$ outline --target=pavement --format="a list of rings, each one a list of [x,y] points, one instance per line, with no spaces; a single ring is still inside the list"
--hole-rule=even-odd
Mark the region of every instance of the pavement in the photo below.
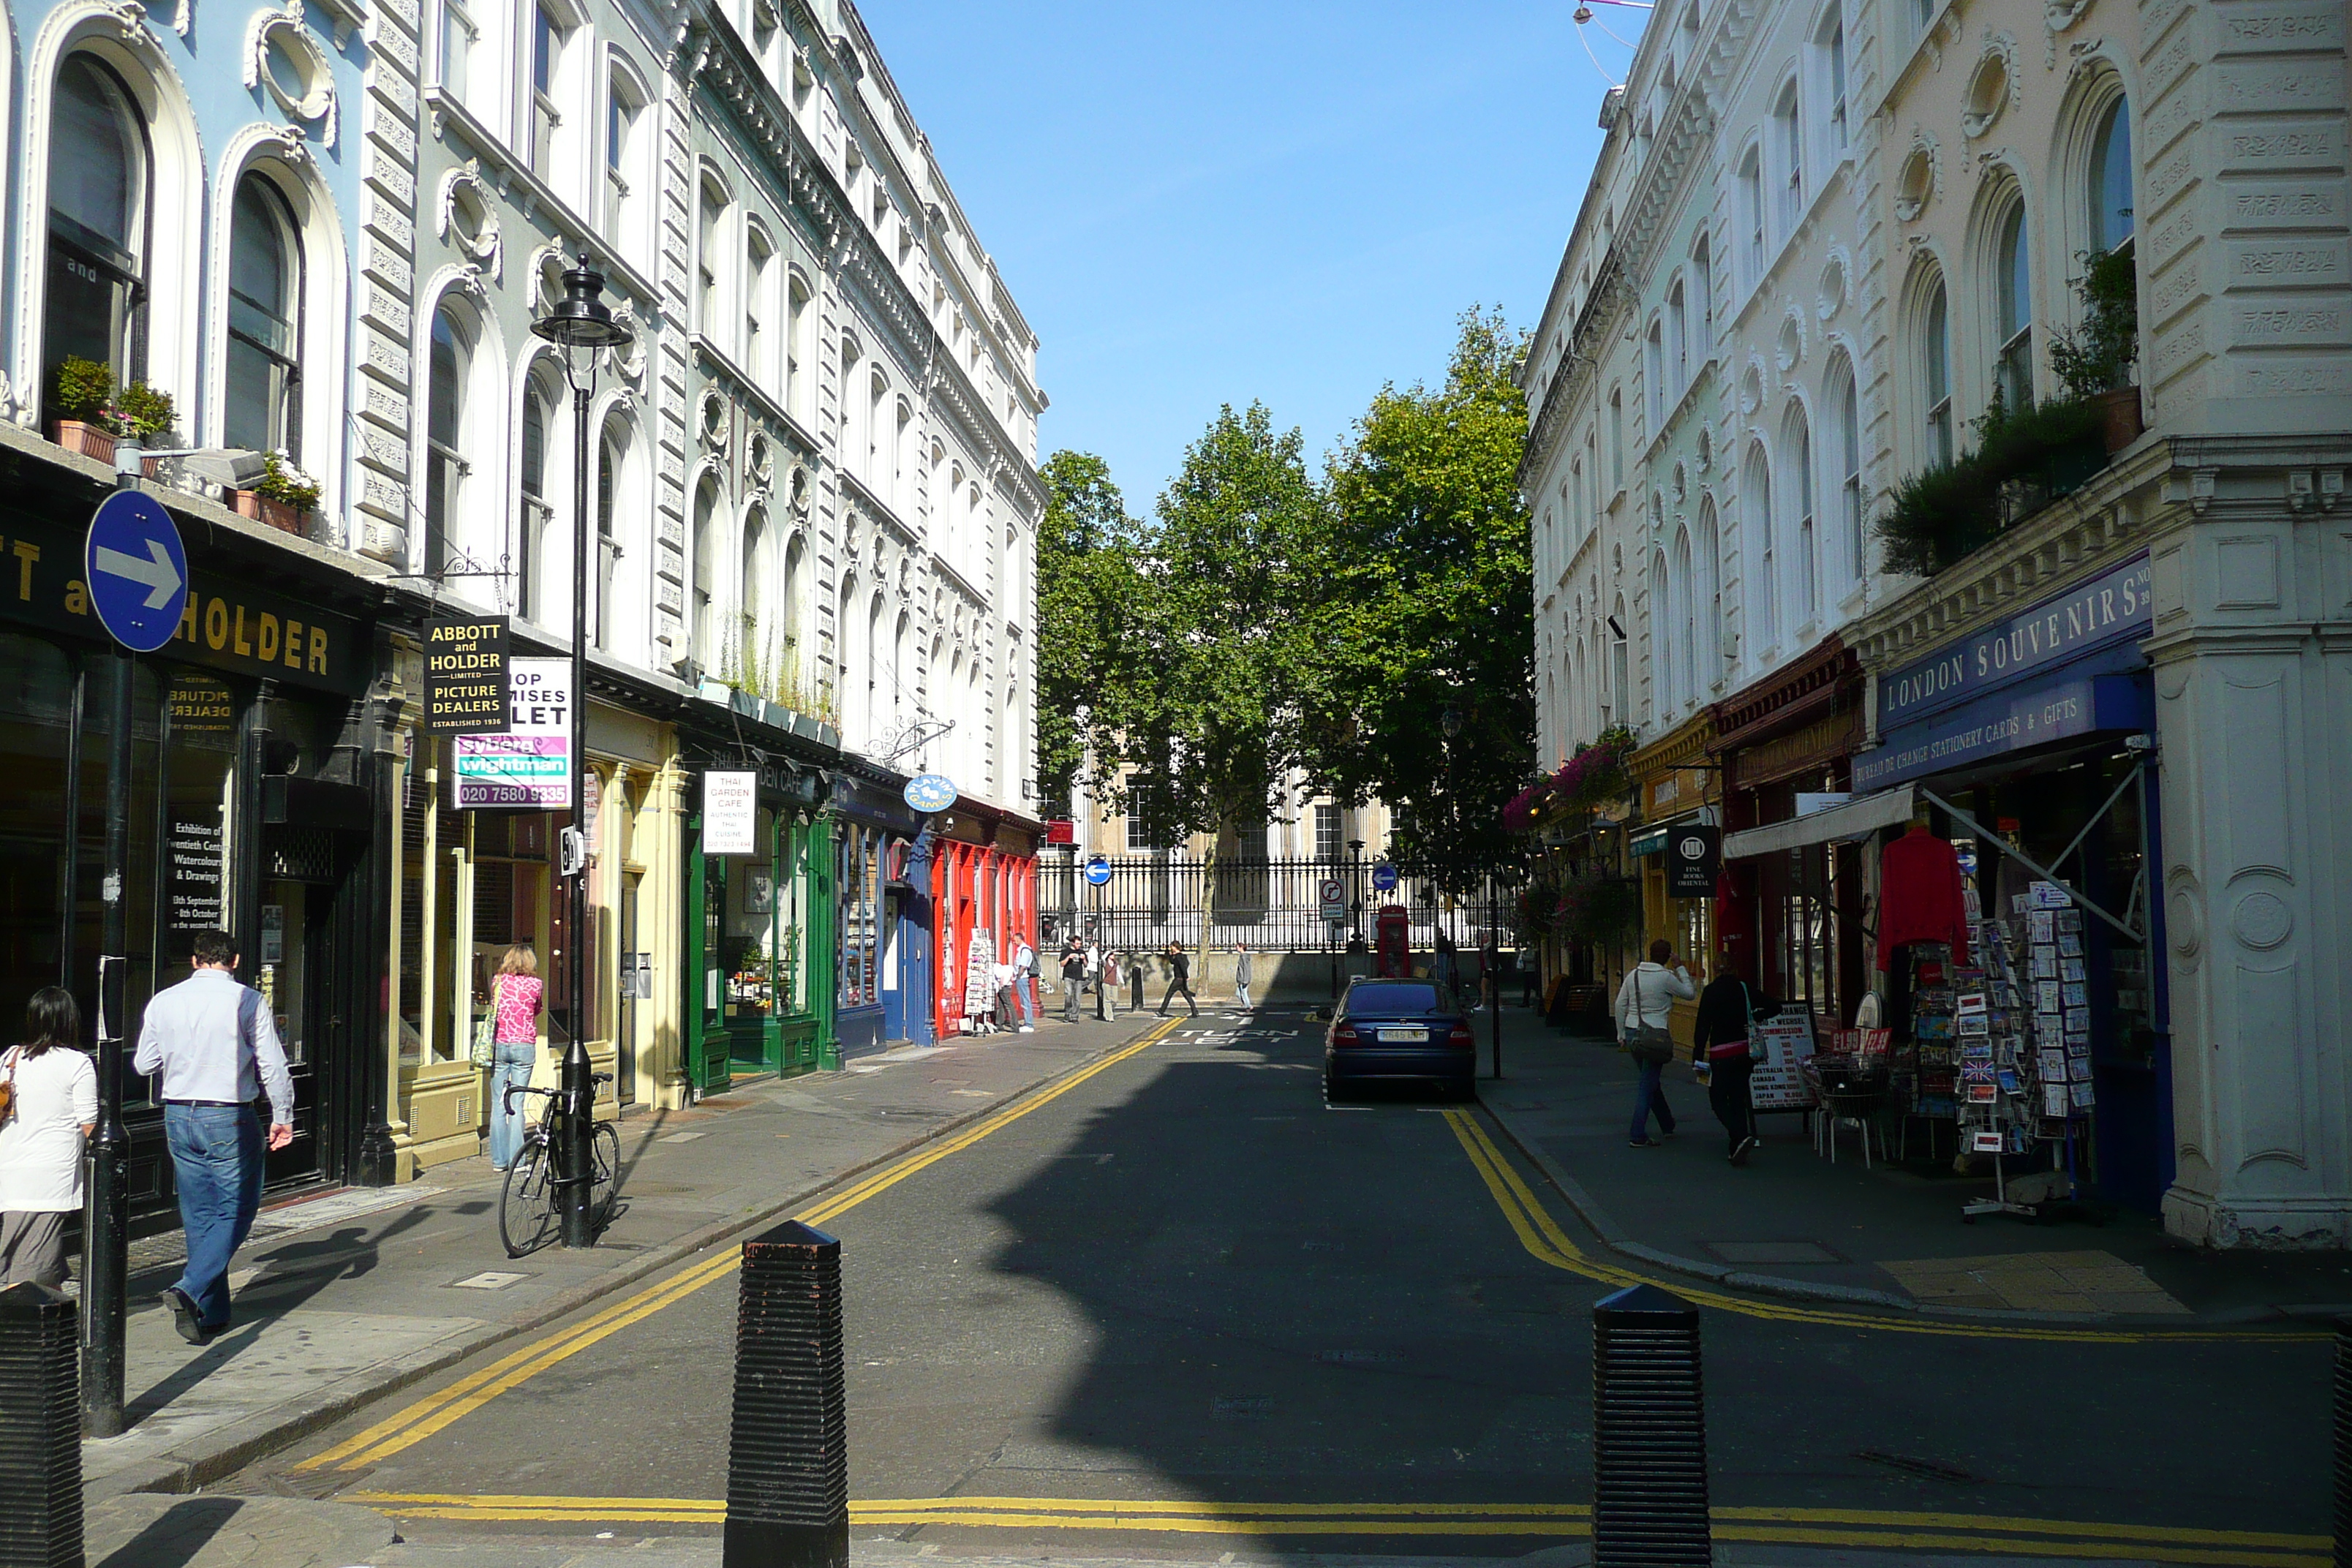
[[[2113,1321],[2242,1325],[2352,1314],[2352,1266],[2341,1253],[2220,1252],[2171,1239],[2155,1216],[2117,1210],[2090,1222],[2040,1223],[2000,1214],[1964,1223],[1960,1205],[1996,1192],[1988,1161],[1968,1176],[1914,1145],[1909,1159],[1864,1161],[1855,1131],[1843,1131],[1834,1162],[1816,1153],[1805,1120],[1790,1113],[1759,1116],[1760,1146],[1745,1169],[1727,1164],[1725,1135],[1687,1062],[1669,1064],[1664,1080],[1679,1134],[1660,1148],[1633,1149],[1627,1140],[1635,1068],[1612,1041],[1549,1027],[1529,1010],[1507,1005],[1503,1016],[1504,1080],[1479,1079],[1482,1102],[1603,1244],[1629,1260],[1694,1279],[1772,1295],[2017,1322],[2089,1323]],[[1487,1059],[1488,1022],[1478,1021],[1482,1066]]]
[[[201,1349],[183,1342],[155,1295],[176,1276],[184,1257],[176,1234],[143,1241],[133,1250],[126,1351],[126,1433],[83,1442],[84,1494],[91,1502],[129,1492],[186,1492],[483,1349],[560,1318],[787,1212],[812,1194],[964,1124],[1145,1032],[1157,1020],[1123,1018],[1112,1024],[1043,1022],[1035,1033],[970,1037],[862,1056],[838,1073],[751,1079],[683,1111],[633,1110],[621,1120],[621,1214],[593,1250],[547,1249],[509,1260],[496,1233],[499,1178],[483,1156],[436,1167],[407,1186],[309,1194],[266,1209],[232,1268],[236,1326]]]

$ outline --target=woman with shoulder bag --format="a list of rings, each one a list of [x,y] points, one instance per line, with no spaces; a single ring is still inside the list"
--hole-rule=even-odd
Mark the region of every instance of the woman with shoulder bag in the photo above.
[[[1649,959],[1628,973],[1618,994],[1615,1010],[1621,1044],[1638,1065],[1640,1071],[1630,1132],[1631,1147],[1654,1147],[1658,1142],[1648,1137],[1648,1121],[1654,1110],[1663,1135],[1672,1137],[1676,1122],[1663,1093],[1662,1072],[1675,1052],[1668,1026],[1673,1000],[1694,998],[1697,989],[1684,968],[1673,964],[1672,944],[1662,939],[1651,943]]]
[[[28,1003],[22,1043],[0,1054],[0,1082],[8,1087],[7,1106],[0,1113],[0,1288],[30,1281],[56,1289],[66,1280],[65,1220],[84,1206],[84,1149],[97,1119],[97,1076],[90,1058],[79,1048],[80,1016],[70,993],[48,986],[35,993]]]
[[[1749,1085],[1754,1065],[1749,1040],[1758,1002],[1743,977],[1727,967],[1706,986],[1699,999],[1694,1035],[1693,1058],[1707,1088],[1712,1109],[1727,1133],[1729,1163],[1744,1166],[1758,1144]]]
[[[490,1149],[494,1170],[506,1171],[520,1152],[530,1107],[520,1097],[510,1110],[507,1103],[507,1088],[530,1084],[538,1055],[538,1016],[544,993],[533,948],[523,943],[507,949],[493,981],[487,1016],[491,1073],[489,1084]]]

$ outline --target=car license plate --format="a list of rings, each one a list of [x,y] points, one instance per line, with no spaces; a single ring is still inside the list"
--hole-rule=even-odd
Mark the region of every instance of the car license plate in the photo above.
[[[1428,1029],[1421,1027],[1402,1027],[1399,1028],[1381,1028],[1377,1031],[1377,1038],[1383,1043],[1425,1043],[1429,1037]]]

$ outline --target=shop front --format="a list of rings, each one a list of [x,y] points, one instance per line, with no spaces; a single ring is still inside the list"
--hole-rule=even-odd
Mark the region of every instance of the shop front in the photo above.
[[[880,1049],[887,1040],[929,1039],[927,1026],[919,1035],[909,1028],[909,1015],[921,1013],[920,999],[929,994],[930,934],[929,900],[907,879],[922,821],[903,800],[904,778],[869,766],[847,764],[839,771],[834,801],[839,943],[837,960],[837,1031],[843,1057]]]
[[[835,941],[834,826],[824,804],[835,780],[815,761],[770,757],[754,764],[715,760],[694,769],[687,782],[690,802],[685,826],[682,1068],[694,1095],[719,1092],[739,1074],[797,1074],[839,1064],[834,1025],[834,976],[827,960]],[[744,822],[720,831],[708,779],[713,773],[751,781]]]
[[[1627,767],[1641,803],[1640,825],[1627,833],[1628,857],[1641,879],[1643,912],[1642,949],[1661,939],[1672,944],[1677,962],[1711,975],[1715,966],[1715,886],[1695,887],[1673,869],[1690,828],[1718,832],[1721,819],[1719,775],[1706,751],[1712,734],[1711,715],[1705,710],[1631,755]],[[1669,1026],[1678,1042],[1687,1045],[1696,1015],[1696,1000],[1675,1002]]]
[[[0,1016],[17,1020],[31,992],[54,984],[73,992],[93,1033],[104,901],[110,699],[118,679],[130,679],[131,766],[123,896],[128,914],[127,1037],[135,1040],[147,1000],[184,977],[194,932],[225,928],[240,951],[239,976],[266,997],[286,1047],[296,1090],[294,1143],[268,1159],[269,1184],[360,1180],[383,1131],[376,954],[383,922],[375,806],[383,787],[374,708],[367,700],[373,636],[359,582],[282,546],[181,519],[190,568],[188,605],[179,633],[156,654],[121,658],[89,610],[79,571],[90,513],[108,492],[87,480],[25,463],[0,527]],[[169,1224],[173,1194],[157,1103],[125,1054],[123,1090],[134,1222]]]
[[[1721,768],[1724,871],[1716,918],[1717,940],[1727,962],[1769,996],[1809,1012],[1818,1030],[1845,1027],[1867,985],[1863,857],[1855,845],[1827,842],[1801,832],[1759,833],[1840,804],[1849,796],[1848,761],[1863,739],[1862,679],[1855,657],[1834,634],[1764,680],[1713,707],[1711,751]]]
[[[2068,1172],[2076,1191],[2154,1214],[2172,1179],[2171,1079],[2162,954],[2162,904],[2150,885],[2160,841],[2152,681],[2140,645],[2152,630],[2148,557],[2142,552],[2037,605],[1876,676],[1877,746],[1853,759],[1857,801],[1888,823],[1874,830],[1880,965],[1889,1005],[1896,1091],[1911,1112],[1949,1121],[1962,1148],[2020,1156]]]
[[[995,1005],[990,976],[994,963],[1010,960],[1023,940],[1037,941],[1038,847],[1044,836],[1043,825],[968,799],[959,801],[930,846],[932,903],[939,937],[935,966],[935,1026],[939,1038],[972,1031]]]

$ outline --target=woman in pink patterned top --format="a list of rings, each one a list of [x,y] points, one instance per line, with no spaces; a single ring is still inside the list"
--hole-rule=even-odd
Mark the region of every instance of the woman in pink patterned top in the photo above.
[[[495,1020],[493,1061],[488,1104],[493,1166],[502,1173],[511,1164],[521,1146],[526,1106],[520,1097],[510,1110],[507,1104],[506,1088],[529,1084],[537,1056],[538,1019],[543,994],[534,950],[526,943],[509,947],[492,983],[490,1004]]]

